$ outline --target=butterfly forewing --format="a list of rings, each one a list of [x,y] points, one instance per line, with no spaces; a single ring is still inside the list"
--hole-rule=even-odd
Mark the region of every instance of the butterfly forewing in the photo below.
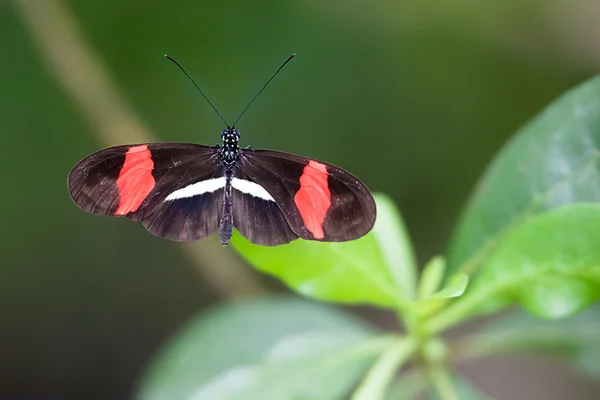
[[[95,153],[81,160],[70,172],[68,182],[70,195],[76,204],[84,210],[96,214],[114,216],[122,216],[135,220],[141,220],[144,226],[155,235],[178,241],[190,241],[197,240],[217,230],[222,206],[223,190],[218,181],[211,185],[202,185],[203,182],[222,178],[222,169],[217,148],[192,144],[156,143],[110,147]],[[188,188],[188,192],[182,192],[182,188]]]
[[[237,167],[250,179],[265,189],[278,205],[292,231],[302,239],[326,241],[344,241],[356,239],[366,234],[374,225],[376,214],[375,202],[367,187],[357,178],[345,170],[330,164],[287,153],[264,150],[241,150]]]

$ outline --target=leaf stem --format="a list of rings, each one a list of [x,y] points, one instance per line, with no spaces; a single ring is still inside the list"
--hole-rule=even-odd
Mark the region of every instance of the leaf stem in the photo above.
[[[389,348],[386,352],[384,352],[373,366],[367,373],[364,379],[352,396],[352,400],[380,400],[384,398],[386,391],[393,379],[395,374],[400,368],[405,363],[410,359],[417,349],[417,343],[414,339],[402,337],[396,340]]]
[[[449,374],[447,370],[444,365],[439,363],[432,364],[426,365],[426,372],[428,376],[430,381],[433,385],[441,400],[459,400],[456,390],[453,384]]]

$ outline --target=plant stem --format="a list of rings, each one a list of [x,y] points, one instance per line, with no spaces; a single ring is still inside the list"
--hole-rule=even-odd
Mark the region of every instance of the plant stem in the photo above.
[[[445,367],[441,364],[436,363],[431,365],[426,365],[426,371],[430,381],[437,392],[441,400],[460,400],[457,394],[451,379]]]
[[[415,340],[411,338],[399,338],[380,357],[371,369],[367,373],[364,379],[352,396],[352,400],[379,400],[383,399],[387,389],[392,381],[395,374],[405,362],[407,362],[417,349],[417,344]]]

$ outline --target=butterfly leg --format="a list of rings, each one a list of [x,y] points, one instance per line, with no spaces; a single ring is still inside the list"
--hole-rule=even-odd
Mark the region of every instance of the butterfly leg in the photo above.
[[[231,185],[233,174],[233,170],[226,170],[226,181],[224,191],[224,196],[223,211],[219,229],[221,242],[223,246],[227,246],[229,243],[232,235],[233,227],[233,217],[232,210],[233,206],[232,197],[232,185]]]

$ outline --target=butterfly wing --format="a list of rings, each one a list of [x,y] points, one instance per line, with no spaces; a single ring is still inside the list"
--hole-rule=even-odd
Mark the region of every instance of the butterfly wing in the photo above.
[[[70,196],[79,207],[88,212],[101,215],[120,216],[139,221],[153,234],[176,241],[194,241],[217,231],[222,210],[223,187],[221,167],[218,148],[191,144],[162,143],[110,147],[92,154],[80,161],[70,172],[68,182]],[[181,191],[186,187],[195,187],[195,190]]]
[[[326,163],[287,153],[265,150],[241,150],[238,163],[238,167],[247,178],[261,187],[274,199],[294,234],[303,239],[336,242],[356,239],[364,235],[372,229],[376,216],[376,208],[374,200],[368,188],[355,176],[336,166]]]
[[[238,168],[232,181],[233,211],[233,224],[238,231],[251,242],[260,245],[274,246],[284,244],[299,238],[291,229],[284,215],[275,201],[263,188],[254,182],[243,171]]]

